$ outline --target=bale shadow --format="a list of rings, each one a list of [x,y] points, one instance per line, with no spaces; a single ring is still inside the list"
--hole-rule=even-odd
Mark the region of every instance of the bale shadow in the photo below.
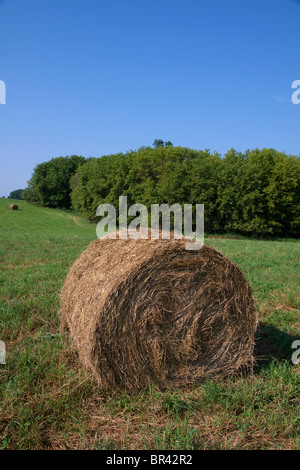
[[[299,335],[297,336],[280,330],[273,325],[265,325],[260,322],[259,323],[256,333],[254,353],[255,363],[255,369],[258,373],[263,368],[267,367],[275,360],[282,362],[283,361],[291,361],[291,357],[294,351],[291,346],[294,340],[299,340]]]

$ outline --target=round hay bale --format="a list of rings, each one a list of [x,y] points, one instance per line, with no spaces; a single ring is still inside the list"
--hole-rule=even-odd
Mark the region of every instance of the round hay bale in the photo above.
[[[62,327],[68,330],[79,354],[79,359],[95,376],[103,388],[142,388],[152,382],[161,387],[184,386],[201,380],[210,375],[223,377],[252,367],[253,360],[254,334],[257,322],[253,301],[249,286],[240,270],[226,257],[214,249],[205,245],[199,251],[186,251],[184,240],[126,240],[100,239],[91,243],[70,270],[62,290],[60,311]]]
[[[9,210],[18,210],[18,205],[14,204],[10,204],[9,208],[11,209]]]

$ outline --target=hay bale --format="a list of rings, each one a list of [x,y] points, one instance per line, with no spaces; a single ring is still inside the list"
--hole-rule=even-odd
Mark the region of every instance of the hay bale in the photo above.
[[[11,209],[9,210],[18,210],[18,205],[14,204],[10,204],[9,208]]]
[[[67,276],[62,290],[60,311],[62,327],[68,330],[78,351],[80,360],[104,388],[142,388],[152,382],[161,387],[186,385],[201,380],[209,375],[224,377],[252,366],[255,328],[257,320],[249,286],[240,270],[226,257],[214,249],[205,245],[199,251],[186,251],[184,240],[118,240],[106,239],[93,241],[75,263]]]

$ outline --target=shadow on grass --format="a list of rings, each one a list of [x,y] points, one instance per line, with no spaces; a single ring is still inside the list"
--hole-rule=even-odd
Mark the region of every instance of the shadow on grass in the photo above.
[[[254,350],[254,355],[256,363],[255,369],[258,371],[263,368],[267,367],[272,363],[275,358],[278,361],[290,361],[293,353],[292,344],[294,340],[299,340],[299,337],[280,330],[272,325],[266,325],[259,323],[256,333],[256,342]]]

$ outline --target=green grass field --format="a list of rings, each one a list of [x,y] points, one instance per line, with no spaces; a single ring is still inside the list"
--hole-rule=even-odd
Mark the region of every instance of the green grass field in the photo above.
[[[291,362],[293,340],[300,339],[300,242],[295,240],[277,241],[259,241],[251,239],[209,238],[205,241],[225,254],[240,267],[252,286],[260,321],[256,341],[256,364],[254,373],[246,377],[221,381],[208,380],[204,383],[189,389],[160,391],[154,388],[136,393],[117,392],[110,394],[97,390],[92,378],[81,370],[77,356],[67,338],[60,333],[58,312],[60,291],[69,268],[79,255],[96,236],[95,226],[71,212],[35,207],[18,200],[20,211],[10,211],[8,207],[12,201],[0,199],[0,255],[1,261],[0,284],[0,340],[5,341],[7,350],[6,365],[0,365],[0,449],[212,449],[300,449],[300,389],[299,378],[300,366]]]

